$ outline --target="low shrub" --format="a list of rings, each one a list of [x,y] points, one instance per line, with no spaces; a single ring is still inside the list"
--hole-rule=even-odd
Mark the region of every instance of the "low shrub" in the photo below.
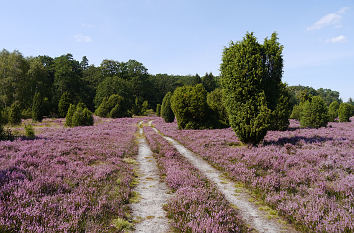
[[[337,101],[333,101],[329,106],[328,112],[329,116],[329,120],[330,122],[334,122],[335,120],[338,116],[339,103]]]
[[[207,94],[207,103],[210,109],[215,112],[219,121],[223,124],[225,125],[229,125],[229,121],[228,116],[223,100],[223,96],[222,89],[220,88],[218,88],[213,91]]]
[[[171,107],[171,101],[172,93],[170,92],[168,92],[163,99],[161,107],[161,116],[165,121],[169,123],[174,121],[175,115]]]
[[[92,113],[88,108],[84,107],[84,105],[80,103],[75,107],[75,105],[70,105],[66,117],[66,126],[72,127],[79,126],[89,126],[94,124],[93,114]]]
[[[312,97],[311,98],[311,103],[310,101],[306,101],[303,105],[301,114],[300,119],[300,123],[301,127],[318,128],[327,126],[328,121],[329,119],[328,114],[328,110],[326,105],[322,98],[319,96],[314,96]]]
[[[161,115],[161,104],[157,104],[156,111],[156,115],[159,116]]]
[[[338,115],[340,123],[341,122],[348,122],[350,121],[349,117],[350,118],[352,114],[352,106],[350,104],[346,103],[341,103],[343,104],[340,104],[338,111]]]
[[[30,124],[26,125],[25,124],[24,130],[25,128],[25,136],[30,139],[34,139],[35,137],[35,132],[32,125]]]
[[[18,102],[14,102],[11,106],[9,111],[8,118],[8,122],[12,125],[17,125],[21,123],[21,113],[20,106]]]

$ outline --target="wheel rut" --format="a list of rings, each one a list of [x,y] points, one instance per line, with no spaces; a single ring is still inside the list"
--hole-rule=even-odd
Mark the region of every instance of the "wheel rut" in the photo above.
[[[169,232],[169,223],[167,218],[163,209],[163,205],[166,204],[171,195],[167,193],[170,191],[165,184],[161,182],[156,162],[152,155],[153,154],[144,136],[143,128],[141,127],[143,122],[139,122],[139,135],[137,139],[139,148],[137,159],[139,166],[138,172],[139,182],[133,191],[137,193],[136,200],[131,204],[135,225],[135,232],[154,233],[165,232]]]
[[[292,225],[286,223],[277,217],[270,217],[269,213],[268,213],[249,200],[253,198],[249,194],[246,189],[240,187],[234,182],[223,176],[221,172],[213,167],[206,161],[198,156],[178,142],[172,138],[164,135],[152,126],[152,121],[150,121],[149,126],[153,128],[153,130],[161,136],[177,149],[179,153],[187,159],[211,181],[215,183],[220,192],[223,193],[228,202],[237,208],[246,223],[259,232],[269,232],[273,233],[284,232],[297,232]]]

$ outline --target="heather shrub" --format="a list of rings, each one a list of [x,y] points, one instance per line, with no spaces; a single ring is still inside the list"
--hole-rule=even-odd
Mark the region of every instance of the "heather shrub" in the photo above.
[[[30,139],[34,139],[35,137],[35,132],[32,125],[30,124],[26,125],[25,124],[24,130],[25,128],[25,136]]]
[[[339,103],[337,101],[333,101],[329,106],[328,112],[329,116],[329,121],[331,122],[335,121],[335,120],[338,116]]]
[[[42,121],[44,113],[43,112],[43,100],[39,92],[36,92],[33,99],[32,108],[32,120],[35,121]]]
[[[350,104],[346,103],[341,103],[339,107],[338,112],[339,121],[342,122],[348,122],[350,121],[349,117],[350,118],[352,114],[351,110],[352,112],[352,106]]]
[[[199,129],[212,128],[214,123],[218,123],[216,117],[213,117],[213,113],[207,104],[207,93],[202,84],[198,84],[195,86],[188,86],[178,87],[174,92],[171,98],[171,107],[176,117],[179,129]]]
[[[17,125],[21,123],[21,113],[20,106],[18,102],[14,102],[11,106],[9,111],[8,118],[8,122],[12,125]]]
[[[69,107],[72,102],[72,100],[69,93],[68,92],[64,92],[61,97],[58,104],[58,112],[60,117],[65,117]]]
[[[163,99],[161,107],[161,116],[165,121],[166,122],[173,122],[175,117],[175,115],[173,111],[172,110],[171,105],[171,101],[172,93],[170,92],[168,92]]]
[[[225,106],[223,102],[223,96],[222,89],[220,88],[218,88],[213,91],[207,94],[207,103],[211,110],[216,114],[218,119],[222,124],[227,125],[229,124],[228,115]]]
[[[326,105],[322,98],[319,96],[313,96],[312,98],[311,96],[311,101],[306,101],[303,105],[301,114],[300,119],[300,123],[301,127],[317,128],[324,127],[327,125],[329,119],[328,114],[328,110]]]
[[[161,104],[157,104],[156,111],[156,115],[159,116],[161,115]]]

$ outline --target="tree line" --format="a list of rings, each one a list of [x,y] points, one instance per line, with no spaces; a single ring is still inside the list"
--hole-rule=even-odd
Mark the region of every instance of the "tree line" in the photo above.
[[[288,86],[282,82],[283,64],[282,52],[283,46],[278,42],[277,33],[272,34],[270,39],[265,39],[263,44],[259,43],[252,33],[247,33],[242,41],[232,42],[224,49],[220,76],[215,76],[211,73],[207,73],[203,76],[195,75],[187,75],[149,74],[147,68],[141,63],[135,60],[124,62],[104,59],[99,66],[90,65],[86,55],[78,62],[70,53],[54,58],[47,56],[25,57],[18,51],[10,52],[4,49],[0,53],[0,124],[19,124],[23,118],[31,118],[35,121],[41,121],[43,117],[66,117],[67,126],[88,125],[93,123],[92,112],[101,117],[127,117],[146,114],[149,109],[154,109],[169,122],[176,118],[180,129],[196,129],[226,127],[231,126],[241,139],[247,143],[256,144],[263,138],[267,130],[285,130],[288,126],[290,117],[300,120],[300,115],[308,108],[313,97],[319,96],[325,107],[332,105],[331,118],[336,118],[342,101],[339,97],[339,92],[321,88],[317,90],[303,86]],[[351,115],[353,102],[349,101]]]

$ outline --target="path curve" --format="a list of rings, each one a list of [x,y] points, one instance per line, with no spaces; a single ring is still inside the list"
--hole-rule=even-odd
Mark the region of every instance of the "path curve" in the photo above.
[[[279,219],[273,218],[269,218],[267,213],[261,210],[253,203],[249,201],[251,197],[246,191],[239,188],[235,188],[238,186],[234,182],[224,177],[221,172],[214,168],[206,161],[198,156],[178,142],[172,138],[164,135],[154,127],[153,128],[152,123],[150,120],[149,124],[153,129],[157,133],[161,136],[176,148],[180,154],[186,158],[199,170],[210,180],[214,182],[219,190],[219,191],[223,193],[228,202],[232,204],[237,207],[239,211],[245,222],[259,232],[268,232],[272,233],[285,232],[298,232],[291,225],[279,222]]]
[[[143,122],[139,122],[139,135],[137,139],[139,147],[137,159],[139,166],[138,175],[139,173],[139,182],[134,191],[138,193],[140,200],[137,202],[131,205],[133,211],[134,221],[138,223],[135,224],[135,232],[151,233],[168,232],[169,228],[169,223],[162,205],[166,204],[170,197],[169,190],[165,184],[160,181],[157,165],[152,152],[144,136],[143,128],[141,127]]]

